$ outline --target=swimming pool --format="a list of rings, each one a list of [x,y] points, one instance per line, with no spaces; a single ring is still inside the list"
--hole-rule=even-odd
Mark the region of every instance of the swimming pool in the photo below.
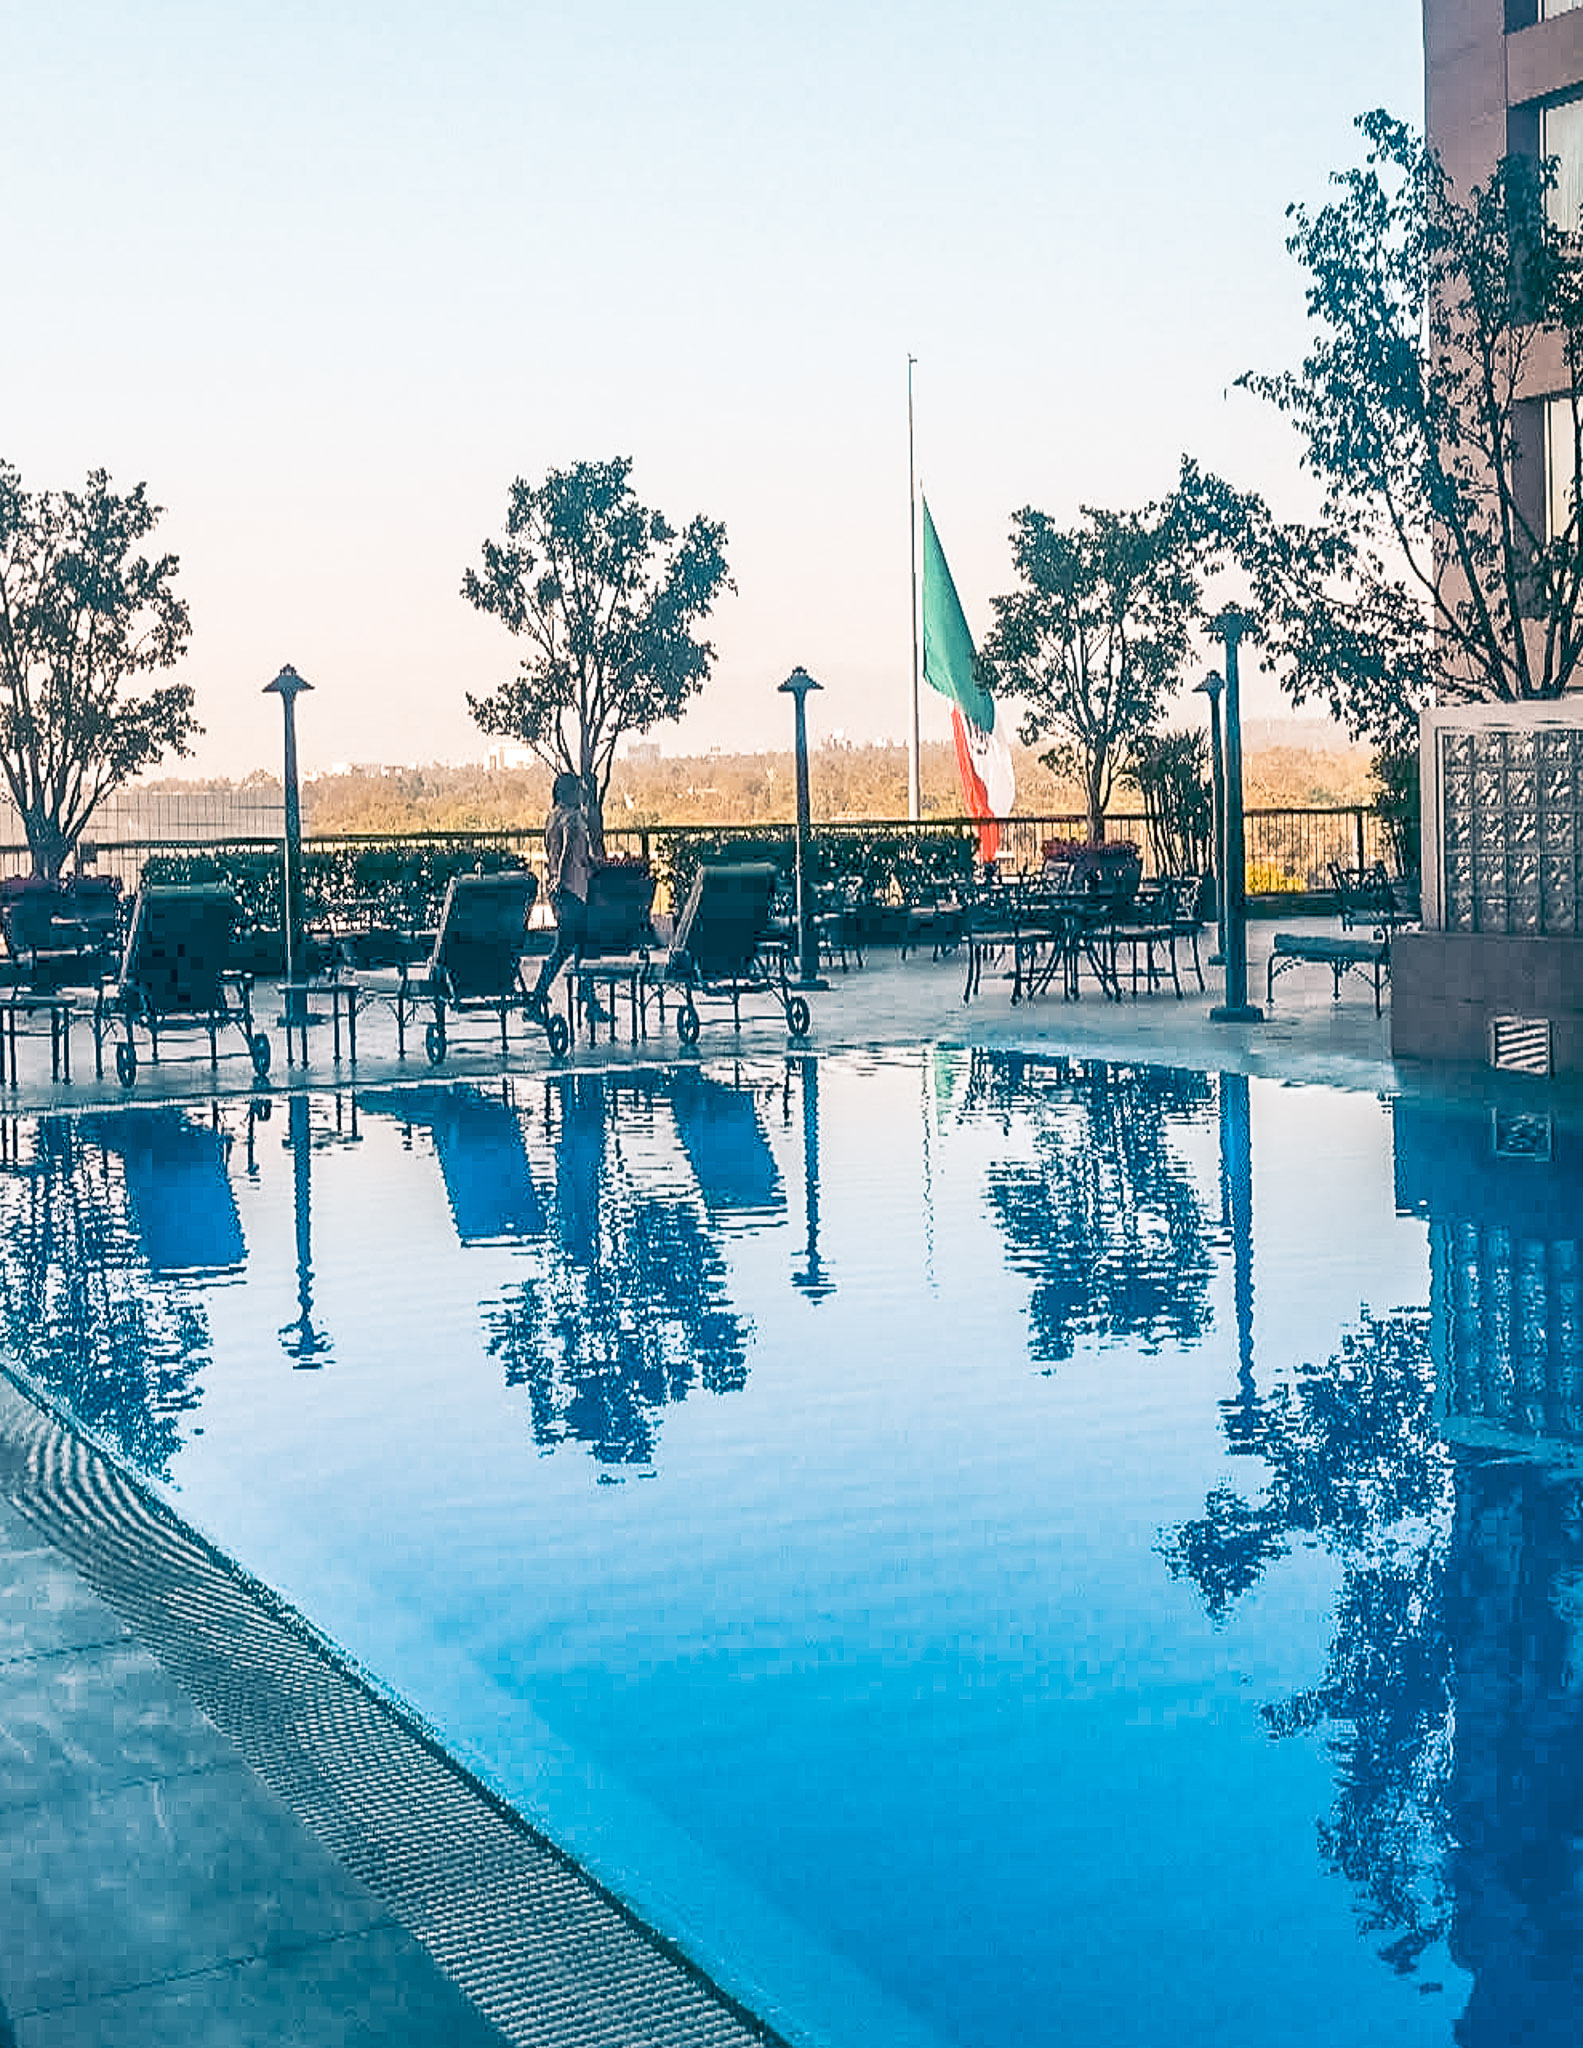
[[[0,1335],[22,1364],[208,1533],[440,1729],[461,1756],[788,2033],[830,2043],[1572,2041],[1583,1975],[1583,1490],[1568,1455],[1583,1435],[1582,1175],[1575,1138],[1548,1121],[1145,1067],[933,1051],[410,1087],[154,1109],[8,1122],[0,1165]]]

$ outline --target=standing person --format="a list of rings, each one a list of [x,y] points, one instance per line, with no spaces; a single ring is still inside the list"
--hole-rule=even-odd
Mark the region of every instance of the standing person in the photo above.
[[[563,964],[580,953],[587,929],[587,897],[593,869],[599,864],[594,856],[584,810],[584,790],[581,778],[568,771],[556,776],[552,789],[553,806],[544,829],[547,887],[556,922],[556,941],[531,994],[530,1004],[536,1015],[547,1011],[549,990]],[[606,1015],[594,1000],[591,986],[584,986],[584,1004],[594,1021],[606,1021]]]

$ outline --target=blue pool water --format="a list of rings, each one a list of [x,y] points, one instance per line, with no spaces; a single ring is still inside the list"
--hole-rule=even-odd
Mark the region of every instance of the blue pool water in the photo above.
[[[925,1052],[888,1058],[797,1058],[277,1100],[11,1122],[0,1162],[0,1339],[33,1377],[444,1734],[456,1752],[793,2037],[840,2044],[1159,2043],[1574,2043],[1583,1970],[1583,1330],[1583,1171],[1576,1133],[1525,1117],[1139,1067]]]

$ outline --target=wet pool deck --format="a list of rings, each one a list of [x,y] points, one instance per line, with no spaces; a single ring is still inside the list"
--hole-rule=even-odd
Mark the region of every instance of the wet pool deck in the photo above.
[[[112,2044],[486,2043],[723,2048],[776,2037],[730,2004],[447,1759],[421,1728],[374,1695],[303,1622],[204,1547],[171,1513],[53,1415],[0,1381],[0,1798],[1,2048],[112,2048]],[[1337,1002],[1322,966],[1284,975],[1263,1025],[1211,1023],[1218,984],[1117,1002],[1049,997],[1012,1007],[1006,980],[991,968],[974,1003],[962,1003],[963,963],[883,950],[812,996],[813,1032],[794,1049],[776,1009],[751,1001],[738,1036],[727,1011],[705,1010],[702,1057],[944,1044],[1229,1070],[1384,1093],[1542,1096],[1575,1115],[1578,1092],[1502,1077],[1395,1065],[1368,985],[1348,978]],[[0,1092],[0,1116],[123,1101],[198,1101],[254,1089],[247,1060],[144,1062],[132,1091],[93,1078],[92,1033],[77,1025],[71,1086],[51,1083],[49,1037],[21,1036],[17,1084]],[[308,1065],[286,1066],[273,990],[257,1006],[277,1052],[268,1088],[373,1086],[431,1075],[419,1043],[399,1062],[390,1011],[374,1006],[359,1018],[359,1065],[333,1062],[329,1023],[313,1028]],[[487,1022],[455,1039],[440,1073],[460,1078],[547,1070],[543,1034],[515,1031],[504,1062]],[[571,1066],[676,1058],[673,1005],[665,1034],[576,1048]],[[1272,924],[1250,930],[1250,995],[1261,1002]]]

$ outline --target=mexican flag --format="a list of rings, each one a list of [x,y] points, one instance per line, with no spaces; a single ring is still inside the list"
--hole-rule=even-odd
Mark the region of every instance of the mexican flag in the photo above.
[[[1014,770],[1005,733],[997,719],[994,699],[980,677],[971,635],[925,499],[923,503],[923,562],[922,615],[924,680],[952,704],[952,726],[960,778],[968,813],[982,821],[979,836],[981,858],[993,861],[1001,844],[997,820],[1011,814],[1015,798]]]

